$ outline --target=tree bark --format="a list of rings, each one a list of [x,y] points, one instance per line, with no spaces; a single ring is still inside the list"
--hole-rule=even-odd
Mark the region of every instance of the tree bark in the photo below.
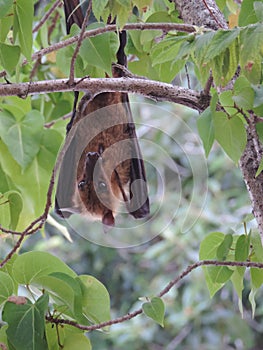
[[[70,91],[88,91],[92,96],[104,92],[121,92],[141,94],[156,101],[168,101],[184,105],[202,112],[209,104],[209,99],[205,98],[202,94],[193,90],[156,81],[146,79],[132,78],[127,78],[76,78],[70,86],[68,79],[60,79],[45,81],[41,81],[29,83],[7,84],[0,84],[0,96],[15,96],[26,97],[34,94],[55,92]]]
[[[246,130],[247,130],[247,144],[239,163],[240,168],[252,203],[252,211],[254,216],[257,221],[259,232],[263,238],[263,173],[256,177],[256,173],[260,163],[263,153],[263,147],[259,140],[255,125],[256,116],[251,113]],[[172,0],[175,4],[179,12],[181,17],[185,23],[201,26],[202,25],[215,30],[218,29],[227,29],[227,24],[222,14],[218,8],[214,0]]]
[[[216,5],[214,0],[172,0],[175,2],[177,10],[179,11],[180,15],[184,22],[190,24],[198,26],[204,26],[216,30],[220,28],[227,29],[228,27],[223,15],[220,11]]]

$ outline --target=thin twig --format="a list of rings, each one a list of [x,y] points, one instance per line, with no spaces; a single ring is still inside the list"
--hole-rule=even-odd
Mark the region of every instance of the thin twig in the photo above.
[[[72,114],[72,112],[71,112],[69,113],[68,113],[57,119],[50,122],[44,124],[44,127],[47,128],[47,129],[52,127],[53,125],[62,120],[65,120],[71,118]]]
[[[185,24],[171,23],[131,23],[124,25],[123,30],[158,30],[170,31],[175,30],[183,32],[191,33],[196,32],[196,27],[192,25]],[[47,54],[51,52],[55,51],[73,44],[79,40],[79,35],[70,38],[55,44],[54,44],[47,48],[38,51],[32,55],[32,61]],[[91,30],[85,32],[84,38],[91,37],[103,34],[107,32],[112,32],[117,30],[117,26],[114,24]],[[24,59],[23,64],[29,63],[28,61]]]
[[[21,235],[17,241],[15,245],[11,251],[9,253],[0,263],[0,268],[2,268],[12,257],[15,253],[20,247],[27,233],[26,230],[25,231],[21,233]]]
[[[230,266],[247,267],[258,268],[263,269],[263,263],[255,262],[246,262],[226,261],[205,260],[199,261],[188,266],[181,274],[176,277],[165,286],[165,288],[156,296],[161,297],[168,293],[177,283],[189,274],[195,269],[201,266]],[[66,319],[57,318],[51,315],[46,315],[46,320],[54,324],[65,324],[70,325],[82,330],[87,331],[92,331],[104,328],[105,327],[124,322],[133,318],[143,313],[142,307],[139,309],[125,315],[112,320],[106,321],[101,323],[88,326],[82,325],[74,321]]]
[[[0,223],[0,231],[7,234],[18,235],[20,236],[22,234],[21,232],[8,229],[4,228]]]
[[[0,264],[0,268],[2,268],[12,257],[20,247],[25,237],[34,233],[41,229],[45,223],[48,215],[48,213],[52,203],[51,199],[55,181],[55,177],[58,170],[58,166],[55,165],[50,181],[49,186],[47,193],[47,199],[45,207],[43,214],[36,219],[32,222],[29,225],[21,234],[18,240],[15,245],[6,257],[2,261]]]
[[[196,32],[197,28],[195,26],[187,24],[171,23],[129,23],[124,26],[122,30],[163,30],[164,32],[168,32],[174,30],[182,32],[191,33]],[[38,59],[38,58],[73,44],[78,41],[79,37],[78,35],[75,36],[40,50],[36,52],[32,55],[31,59],[34,60]],[[87,31],[84,35],[84,39],[88,37],[91,37],[103,34],[107,32],[112,32],[117,30],[117,26],[113,24],[107,26]],[[5,76],[7,73],[4,71],[0,72],[0,77]],[[29,62],[25,59],[23,62],[23,66]]]
[[[48,41],[49,45],[51,41],[51,35],[54,30],[56,26],[56,24],[58,20],[60,17],[59,11],[56,11],[54,16],[51,21],[51,24],[48,29]]]
[[[210,90],[212,86],[213,82],[213,78],[211,70],[207,81],[203,90],[203,94],[207,96],[210,94]]]
[[[29,79],[31,82],[36,73],[38,68],[41,63],[41,58],[39,58],[34,64],[29,77]]]
[[[191,88],[191,84],[189,75],[188,68],[187,64],[185,64],[185,70],[187,81],[187,85],[190,90]]]
[[[84,18],[79,36],[76,47],[73,54],[71,61],[70,68],[70,73],[69,80],[68,82],[70,86],[73,84],[74,80],[74,70],[76,59],[80,49],[82,43],[84,39],[85,30],[89,19],[92,7],[92,2],[90,1]]]
[[[37,32],[41,27],[48,19],[53,12],[54,12],[56,8],[62,4],[62,1],[61,0],[57,0],[52,6],[46,13],[36,26],[33,29],[33,33]]]

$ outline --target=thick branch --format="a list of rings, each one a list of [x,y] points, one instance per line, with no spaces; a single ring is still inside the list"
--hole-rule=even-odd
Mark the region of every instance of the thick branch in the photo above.
[[[173,102],[184,105],[202,112],[207,106],[203,106],[201,94],[193,90],[171,85],[172,84],[162,83],[155,81],[142,79],[124,78],[114,78],[88,79],[75,79],[73,85],[70,86],[67,79],[62,79],[29,83],[9,84],[0,84],[0,96],[12,96],[16,95],[25,97],[26,96],[34,94],[55,92],[68,91],[76,91],[87,90],[94,95],[104,92],[113,92],[115,91],[140,94],[158,101],[166,101]]]
[[[260,233],[263,235],[263,200],[262,202],[263,194],[263,175],[262,171],[256,178],[256,174],[263,154],[263,150],[257,135],[255,124],[253,116],[252,115],[247,128],[247,144],[243,154],[240,160],[239,164],[242,171],[245,183],[251,199],[253,209],[253,213],[257,221]]]
[[[259,118],[251,113],[247,129],[247,144],[239,164],[251,199],[253,212],[258,224],[259,231],[263,238],[263,206],[262,202],[263,194],[263,173],[256,177],[255,176],[261,160],[263,152],[263,147],[259,140],[255,127],[255,123]],[[199,26],[203,25],[214,30],[222,28],[228,28],[227,24],[222,14],[219,10],[214,0],[170,0],[175,2],[177,8],[184,22],[194,24]],[[231,84],[226,89],[231,89],[233,84]]]
[[[168,293],[178,282],[184,278],[194,270],[201,266],[232,266],[258,268],[263,269],[263,263],[255,262],[246,262],[226,261],[205,260],[199,261],[188,266],[181,274],[177,276],[165,286],[163,290],[158,294],[158,297],[161,297]],[[100,329],[116,324],[124,322],[133,318],[143,313],[142,307],[139,309],[120,317],[101,323],[88,326],[82,325],[74,321],[66,319],[57,318],[51,315],[46,316],[46,320],[54,324],[67,324],[75,327],[82,330],[87,331],[92,331]]]
[[[219,28],[227,29],[227,25],[223,15],[218,8],[214,0],[173,0],[175,3],[180,15],[186,24],[187,23],[192,24],[198,26],[204,26],[216,30]]]

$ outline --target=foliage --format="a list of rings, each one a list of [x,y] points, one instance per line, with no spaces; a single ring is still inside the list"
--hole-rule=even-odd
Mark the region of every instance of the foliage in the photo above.
[[[171,297],[155,297],[178,269],[194,261],[201,240],[199,255],[200,260],[263,262],[263,247],[258,232],[244,215],[249,211],[244,205],[244,189],[236,177],[229,179],[236,171],[228,159],[220,153],[218,144],[236,165],[246,147],[246,126],[252,113],[260,117],[263,113],[262,62],[263,50],[262,1],[243,0],[240,7],[233,1],[217,0],[218,5],[230,24],[230,29],[214,31],[200,27],[190,34],[172,30],[164,35],[162,30],[129,30],[126,51],[129,58],[128,67],[131,72],[158,81],[187,83],[184,68],[186,63],[195,89],[205,88],[212,71],[214,86],[210,91],[211,99],[210,104],[197,119],[197,128],[207,157],[211,159],[208,201],[210,209],[196,221],[196,210],[200,209],[199,197],[191,197],[193,167],[202,172],[195,163],[196,153],[191,154],[190,165],[185,161],[183,146],[188,144],[182,133],[182,125],[166,106],[160,113],[166,115],[158,120],[150,105],[144,107],[142,100],[134,104],[135,115],[147,115],[138,118],[137,122],[150,123],[147,112],[155,122],[149,130],[149,139],[165,149],[169,147],[171,159],[176,159],[183,174],[183,195],[174,187],[163,157],[150,147],[145,150],[145,157],[159,168],[155,171],[147,164],[153,211],[158,218],[146,228],[138,227],[133,234],[123,238],[123,231],[116,236],[109,232],[124,247],[147,242],[139,263],[128,249],[128,256],[110,253],[110,249],[103,253],[92,245],[88,247],[77,243],[78,258],[89,254],[89,274],[98,275],[99,280],[87,274],[85,265],[78,274],[59,258],[47,252],[55,231],[59,243],[55,243],[56,249],[61,249],[68,264],[78,265],[71,261],[65,243],[55,230],[61,227],[50,218],[41,233],[49,238],[48,242],[38,234],[39,240],[48,246],[44,247],[38,242],[34,248],[26,241],[24,249],[29,251],[13,256],[0,271],[0,302],[3,309],[1,319],[5,322],[0,331],[0,345],[13,349],[62,349],[91,349],[91,343],[104,342],[108,327],[103,327],[104,333],[87,338],[82,330],[71,326],[77,324],[88,326],[110,320],[110,304],[109,293],[100,280],[104,280],[113,297],[113,309],[125,313],[135,299],[144,295],[142,307],[144,314],[161,326],[165,325],[174,337],[184,329],[188,335],[195,326],[198,318],[203,312],[206,316],[200,322],[211,338],[220,339],[220,331],[212,331],[213,322],[208,311],[212,301],[202,299],[205,291],[201,285],[180,285]],[[46,95],[2,97],[0,102],[0,225],[6,229],[21,232],[45,210],[48,187],[59,149],[65,134],[66,118],[72,107],[74,95],[57,92]],[[68,46],[45,56],[40,64],[31,59],[32,52],[66,39],[64,20],[55,21],[55,13],[33,34],[32,29],[55,2],[51,1],[37,12],[37,1],[30,0],[0,1],[0,71],[4,70],[9,83],[55,79],[68,76],[75,45]],[[127,23],[181,22],[173,4],[166,0],[155,1],[141,0],[128,1],[122,0],[115,1],[95,0],[93,4],[93,12],[99,23],[90,23],[87,30],[104,26],[110,13],[120,29]],[[248,308],[244,294],[249,294],[248,298],[254,315],[261,317],[262,304],[256,310],[256,295],[263,282],[263,269],[250,268],[250,287],[244,266],[204,266],[203,271],[210,296],[217,300],[221,287],[228,295],[231,289],[226,284],[231,281],[238,297],[238,306],[242,315]],[[112,32],[84,39],[75,66],[75,76],[104,77],[105,72],[111,76],[111,66],[118,48],[118,35]],[[148,334],[142,332],[138,346],[145,347],[154,337],[155,328],[149,325],[150,319],[130,320],[131,332],[124,333],[121,325],[112,333],[118,338],[115,349],[134,345],[133,337],[139,329],[148,329]],[[220,308],[225,317],[225,325],[237,325],[242,341],[245,347],[250,348],[254,342],[247,325],[229,310],[232,306],[221,300]],[[94,223],[83,236],[94,242],[111,246],[111,242],[99,234],[100,228]],[[157,175],[158,171],[166,180],[166,202],[158,212],[159,200]],[[146,271],[149,284],[141,276],[137,266],[143,262],[151,267]],[[224,221],[231,209],[236,227],[230,229]],[[189,125],[196,122],[188,113],[177,107]],[[223,189],[218,190],[218,176],[226,185],[227,198],[223,197]],[[219,90],[229,85],[238,68],[239,74],[232,89]],[[6,245],[0,253],[4,257],[9,246],[8,234],[2,233]],[[256,128],[262,143],[262,126],[260,118]],[[186,220],[193,236],[183,234]],[[60,318],[72,321],[72,325],[56,323]],[[147,243],[161,232],[160,240]],[[119,284],[124,291],[125,299],[119,295]],[[193,343],[198,340],[198,332],[193,333]],[[63,16],[62,8],[56,8],[57,14]],[[80,31],[73,27],[70,37]],[[262,160],[256,175],[261,173],[263,166]],[[204,191],[204,184],[200,179],[200,192]],[[116,271],[111,259],[121,268]],[[222,320],[218,314],[217,323],[219,328]],[[176,138],[179,146],[172,142],[170,138]],[[80,229],[82,222],[78,222],[74,227]],[[165,344],[165,339],[158,339],[160,344]],[[134,293],[125,293],[127,287]],[[143,286],[138,292],[136,284]],[[171,265],[173,274],[166,268]],[[125,217],[121,224],[126,227]],[[144,129],[137,127],[142,135]],[[193,148],[200,152],[199,145]],[[177,217],[168,215],[175,212]]]

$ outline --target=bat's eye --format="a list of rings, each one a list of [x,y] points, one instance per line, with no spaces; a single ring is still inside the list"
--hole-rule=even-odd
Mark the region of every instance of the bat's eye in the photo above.
[[[78,186],[79,190],[83,191],[85,187],[86,182],[82,180],[82,181],[79,182]]]
[[[107,186],[105,182],[101,181],[98,183],[98,188],[100,192],[106,192],[107,190]]]

